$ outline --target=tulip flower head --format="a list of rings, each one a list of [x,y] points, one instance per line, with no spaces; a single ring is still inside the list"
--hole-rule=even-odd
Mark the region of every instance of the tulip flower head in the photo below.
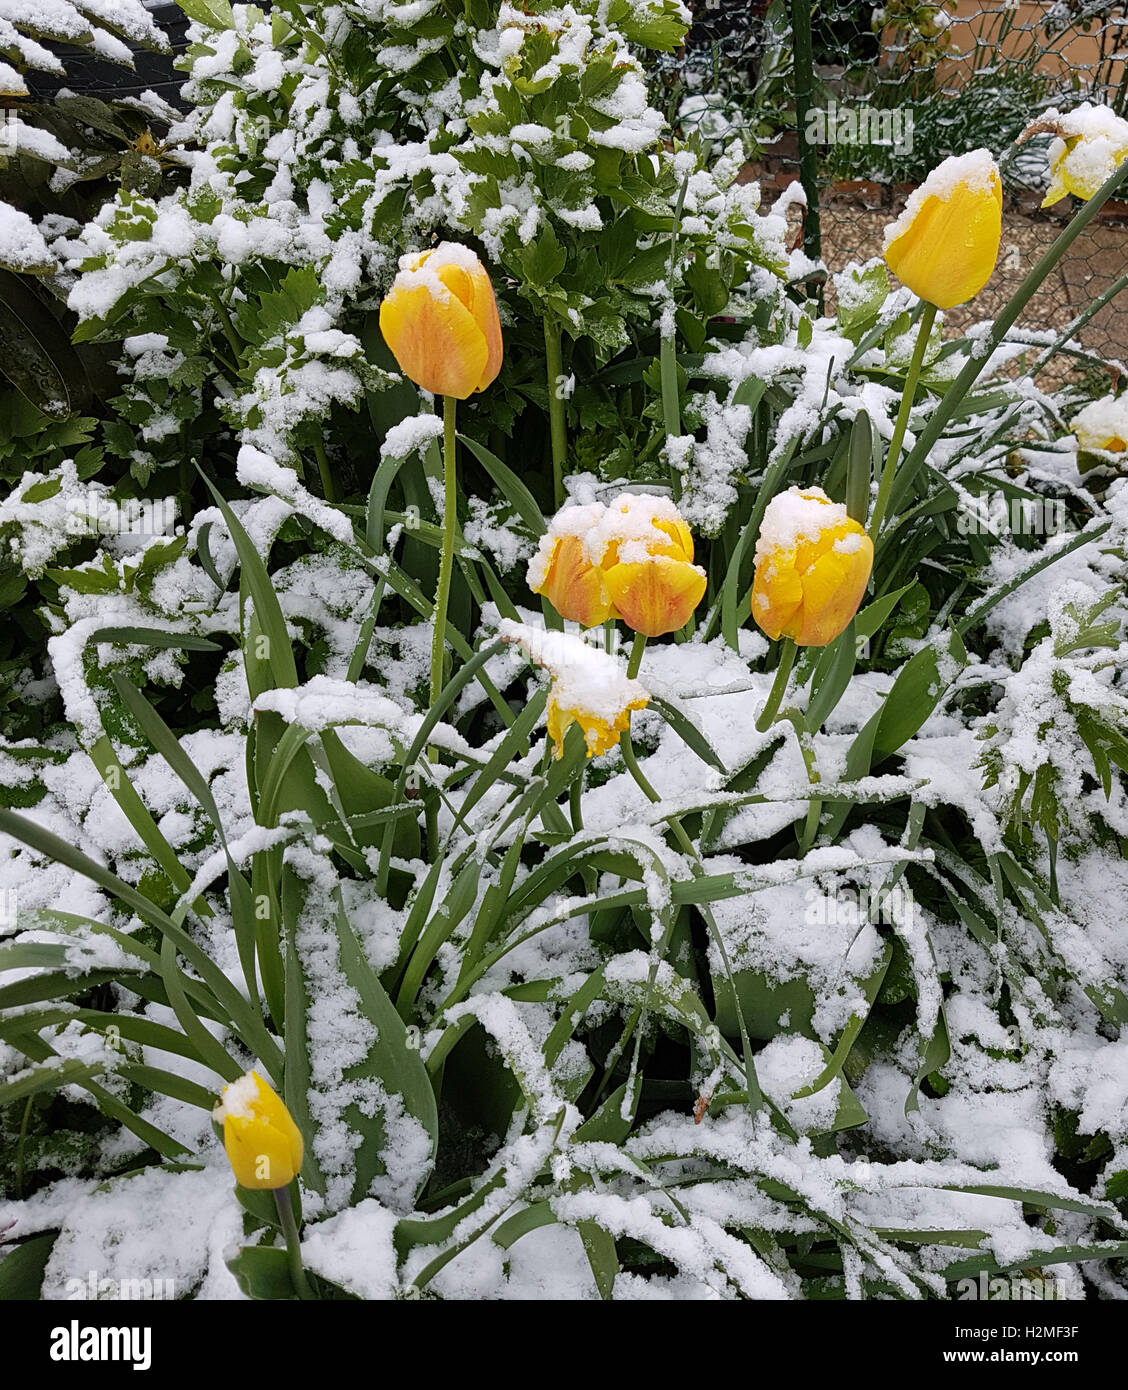
[[[791,488],[773,499],[766,509],[756,548],[752,611],[756,623],[772,641],[786,636],[801,646],[825,646],[838,637],[854,617],[866,588],[873,563],[873,544],[860,524],[849,517],[844,505],[832,503],[820,488]]]
[[[280,1098],[258,1073],[253,1070],[223,1088],[219,1105],[213,1111],[213,1118],[223,1126],[225,1149],[238,1183],[242,1187],[259,1191],[286,1187],[300,1172],[304,1150],[301,1133]]]
[[[987,149],[944,160],[911,195],[899,219],[885,228],[884,259],[891,270],[919,298],[944,310],[970,300],[985,286],[996,266],[1001,236],[1002,185],[997,165]]]
[[[553,521],[529,567],[528,580],[532,592],[544,594],[563,617],[591,626],[619,616],[635,632],[654,638],[682,628],[705,594],[706,572],[693,564],[694,548],[690,530],[670,498],[624,493],[609,505],[566,506]]]
[[[1041,205],[1047,208],[1071,193],[1087,202],[1128,157],[1128,122],[1108,107],[1086,102],[1065,115],[1052,109],[1030,125],[1018,139],[1018,144],[1037,134],[1052,133],[1055,137],[1047,152],[1051,184]]]
[[[650,696],[638,681],[628,677],[620,660],[594,646],[577,634],[552,632],[506,620],[499,625],[499,636],[505,641],[519,645],[531,661],[552,675],[547,707],[547,730],[555,745],[555,757],[561,756],[565,736],[570,725],[578,722],[585,736],[588,759],[605,753],[616,745],[620,735],[629,729],[631,711],[644,709]]]
[[[495,296],[489,276],[476,255],[467,247],[445,242],[434,249],[401,257],[399,272],[380,309],[380,329],[401,370],[412,382],[433,394],[463,400],[490,385],[499,373],[503,355],[502,334]]]
[[[1074,417],[1071,428],[1081,448],[1112,453],[1128,453],[1128,392],[1118,397],[1106,396],[1087,405]]]

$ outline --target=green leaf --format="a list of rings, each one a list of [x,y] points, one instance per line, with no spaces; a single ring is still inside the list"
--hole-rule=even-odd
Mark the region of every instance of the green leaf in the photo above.
[[[546,526],[538,504],[524,483],[499,459],[481,444],[469,437],[460,434],[458,438],[462,444],[472,452],[484,466],[501,492],[523,521],[535,538],[544,534]]]
[[[43,1275],[58,1234],[52,1231],[31,1238],[16,1246],[0,1263],[0,1301],[38,1301],[41,1297]]]
[[[684,16],[685,12],[679,0],[615,0],[610,9],[609,23],[619,29],[630,42],[657,51],[671,52],[680,47],[688,30]]]
[[[567,265],[567,253],[557,237],[551,223],[546,223],[529,245],[524,248],[518,257],[519,264],[528,283],[534,287],[543,288],[552,285]]]
[[[234,28],[234,17],[228,0],[176,0],[177,5],[189,18],[211,30],[229,30]]]
[[[887,271],[883,263],[876,261],[864,266],[851,266],[835,277],[838,305],[837,315],[839,327],[852,342],[859,345],[864,335],[877,323],[878,316],[888,296],[890,287]]]
[[[357,942],[338,892],[337,905],[337,933],[340,969],[359,997],[362,1009],[378,1035],[368,1056],[362,1063],[348,1069],[347,1078],[377,1078],[387,1094],[401,1096],[405,1111],[421,1124],[430,1137],[432,1161],[438,1145],[438,1113],[434,1093],[418,1047],[408,1035],[407,1029]],[[381,1153],[387,1138],[381,1113],[369,1118],[356,1112],[355,1126],[364,1138],[357,1154],[358,1173],[356,1199],[366,1196],[371,1176],[384,1171]],[[420,1165],[417,1191],[421,1191],[430,1175],[430,1165]]]

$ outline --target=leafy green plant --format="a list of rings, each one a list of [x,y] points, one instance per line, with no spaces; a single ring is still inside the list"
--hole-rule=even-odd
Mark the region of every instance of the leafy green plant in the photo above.
[[[366,6],[327,33],[322,6],[290,3],[272,13],[193,2],[188,62],[201,177],[158,198],[124,189],[83,234],[89,255],[71,296],[86,341],[121,339],[132,366],[104,440],[124,458],[131,426],[145,434],[133,481],[176,477],[185,522],[132,537],[98,523],[116,488],[94,475],[102,457],[43,458],[0,505],[10,563],[42,613],[54,688],[36,691],[44,727],[4,739],[4,835],[18,915],[0,951],[0,1159],[14,1227],[0,1285],[54,1292],[78,1230],[104,1210],[107,1259],[134,1231],[130,1191],[179,1205],[184,1295],[224,1289],[258,1299],[468,1297],[521,1287],[524,1259],[583,1297],[942,1298],[964,1277],[1051,1265],[1075,1295],[1087,1269],[1115,1281],[1128,1255],[1123,1123],[1097,1084],[1128,1015],[1128,962],[1102,914],[1124,884],[1123,602],[1128,516],[1115,483],[1102,501],[1039,457],[1064,431],[1059,402],[999,369],[1031,345],[1016,322],[1035,289],[1117,185],[1110,179],[990,326],[956,339],[876,264],[842,272],[833,319],[805,297],[810,271],[724,152],[712,165],[698,141],[666,147],[632,44],[676,45],[685,22],[673,3]],[[643,488],[672,501],[693,530],[705,590],[689,624],[622,657],[617,621],[579,636],[532,590],[524,562],[551,537],[560,494],[587,508]],[[438,419],[382,349],[375,314],[401,254],[440,239],[472,242],[490,269],[504,316],[506,362],[496,384],[464,408],[450,454],[459,487],[444,490]],[[767,505],[793,485],[821,488],[875,539],[873,583],[840,637],[800,651],[769,643],[751,623],[753,579]],[[300,1275],[289,1217],[268,1191],[235,1190],[211,1122],[216,1095],[252,1067],[279,1093],[302,1136]],[[645,690],[600,750],[561,722],[558,665],[572,663]],[[1061,502],[1057,535],[979,524],[1012,498]],[[450,662],[433,699],[430,656],[443,547],[454,572],[439,638]],[[240,1203],[239,1253],[220,1264],[211,1224]],[[168,1253],[134,1241],[131,1256],[156,1275]],[[987,1134],[976,1118],[988,1093],[1004,1118]],[[91,1189],[59,1205],[58,1173]]]

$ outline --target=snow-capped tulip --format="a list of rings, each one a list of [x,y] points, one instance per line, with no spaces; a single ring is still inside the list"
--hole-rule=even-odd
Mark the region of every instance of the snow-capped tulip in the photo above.
[[[1071,428],[1081,448],[1088,450],[1099,450],[1111,453],[1122,453],[1128,451],[1128,392],[1118,397],[1108,396],[1092,402],[1077,413],[1072,422]]]
[[[988,151],[980,150],[943,161],[912,194],[899,218],[885,228],[884,259],[896,276],[921,299],[944,310],[971,300],[987,283],[996,265],[1001,237],[1002,184],[996,163]]]
[[[502,331],[490,277],[475,254],[467,247],[445,242],[433,250],[402,256],[398,275],[380,307],[380,329],[402,372],[416,384],[433,394],[463,400],[490,385],[498,375],[503,357]]]
[[[752,614],[759,627],[773,640],[786,636],[801,646],[825,646],[839,636],[853,619],[865,591],[873,563],[873,544],[860,524],[849,517],[844,505],[832,503],[820,488],[791,488],[773,499],[766,509],[756,548]]]
[[[1087,202],[1128,157],[1128,122],[1108,107],[1086,102],[1065,115],[1052,109],[1030,125],[1018,139],[1018,144],[1037,134],[1052,133],[1055,137],[1047,153],[1051,184],[1041,206],[1050,206],[1071,193]]]
[[[545,596],[562,617],[588,627],[599,625],[615,615],[605,587],[603,571],[592,561],[585,538],[600,521],[606,511],[601,504],[585,506],[569,506],[562,509],[553,520],[528,568],[528,584],[533,593]]]
[[[704,596],[707,580],[705,571],[693,563],[694,549],[691,532],[674,504],[668,498],[623,493],[609,508],[588,544],[603,570],[606,593],[618,614],[633,631],[654,638],[682,628]]]
[[[599,710],[586,707],[584,703],[569,703],[569,698],[563,694],[559,682],[554,682],[549,695],[547,707],[547,730],[555,745],[555,757],[561,756],[565,736],[572,723],[578,723],[584,732],[588,758],[604,754],[617,745],[621,734],[630,729],[630,711],[644,709],[648,701],[644,693],[624,704],[620,702],[616,708],[608,708],[605,702],[600,702]]]
[[[247,1189],[276,1189],[287,1186],[300,1172],[304,1151],[301,1133],[282,1101],[269,1085],[253,1070],[223,1088],[220,1103],[213,1112],[214,1119],[223,1126],[225,1149],[238,1184]]]
[[[638,681],[626,675],[621,661],[573,633],[552,632],[504,619],[498,630],[501,640],[519,645],[533,663],[550,673],[552,679],[547,702],[547,732],[555,744],[555,757],[561,755],[567,729],[577,722],[584,732],[588,758],[608,752],[629,728],[631,711],[645,709],[650,696]]]

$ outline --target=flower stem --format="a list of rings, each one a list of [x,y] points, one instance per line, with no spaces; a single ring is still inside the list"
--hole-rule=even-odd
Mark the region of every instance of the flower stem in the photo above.
[[[901,451],[928,343],[937,311],[936,305],[925,303],[918,327],[918,333],[893,434],[881,478],[877,497],[868,530],[871,540],[876,540],[880,532],[890,500]]]
[[[299,1299],[309,1300],[315,1297],[309,1283],[302,1263],[299,1232],[292,1205],[290,1184],[284,1187],[274,1189],[274,1195],[280,1220],[286,1243],[291,1280]]]
[[[567,436],[564,398],[561,393],[563,381],[563,363],[560,328],[547,316],[544,323],[552,466],[553,472],[554,506],[558,509],[563,505],[565,498],[563,479],[567,450]]]
[[[444,518],[440,567],[435,600],[430,679],[430,704],[434,707],[443,688],[445,633],[453,565],[453,553],[457,520],[456,430],[456,400],[452,397],[443,397],[444,442]],[[431,761],[437,761],[437,749],[431,748]]]
[[[782,642],[779,663],[773,685],[767,701],[756,723],[757,732],[765,733],[775,721],[789,681],[796,654],[796,644],[789,637]]]
[[[647,641],[646,635],[642,633],[635,633],[627,669],[627,675],[629,679],[635,679],[638,675]]]

